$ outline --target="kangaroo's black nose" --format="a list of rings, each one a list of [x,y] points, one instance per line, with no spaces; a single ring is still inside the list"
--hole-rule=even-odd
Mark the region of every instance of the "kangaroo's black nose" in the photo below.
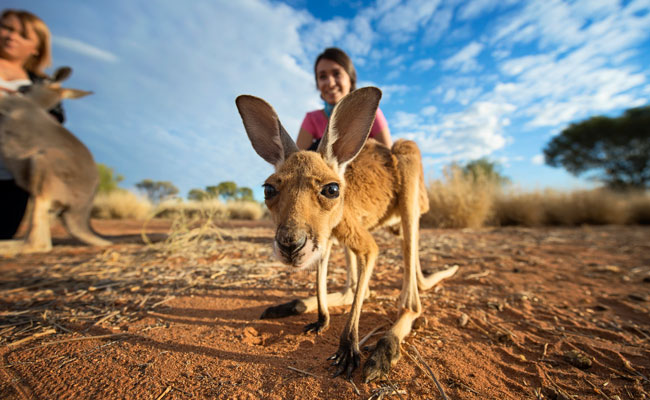
[[[293,255],[304,247],[306,243],[306,236],[302,236],[297,238],[293,236],[289,235],[276,235],[276,240],[279,250],[288,258],[292,258]]]

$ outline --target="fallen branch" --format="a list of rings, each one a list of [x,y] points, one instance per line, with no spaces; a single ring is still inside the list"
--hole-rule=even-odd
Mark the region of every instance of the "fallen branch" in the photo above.
[[[414,352],[418,359],[426,368],[430,376],[438,388],[444,400],[449,400],[449,399],[446,395],[441,385],[437,379],[435,375],[428,365],[424,360],[417,349],[417,348],[412,345],[409,344],[410,347]]]
[[[302,370],[289,366],[287,366],[288,369],[304,374],[310,376],[321,379],[320,378],[320,377],[312,373]]]
[[[7,345],[9,348],[14,347],[19,345],[41,337],[57,333],[55,329],[48,329],[41,332],[37,333],[36,333],[30,336],[11,343]]]

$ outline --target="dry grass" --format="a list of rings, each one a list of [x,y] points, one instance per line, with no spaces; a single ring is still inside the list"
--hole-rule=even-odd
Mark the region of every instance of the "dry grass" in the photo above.
[[[191,201],[169,200],[159,204],[154,212],[156,217],[167,218],[173,218],[181,214],[190,217],[194,217],[198,216],[203,217],[209,216],[210,219],[221,220],[232,219],[259,220],[265,216],[265,209],[260,203],[249,201],[231,201],[225,203],[215,199],[200,201]]]
[[[445,228],[474,228],[484,226],[560,226],[626,224],[650,224],[650,193],[632,192],[620,193],[604,189],[582,190],[563,192],[548,189],[540,191],[526,192],[520,189],[503,189],[483,178],[474,179],[463,175],[458,169],[449,168],[445,171],[444,179],[431,181],[428,190],[431,210],[422,218],[423,225]]]
[[[483,226],[491,215],[497,187],[487,179],[479,176],[475,179],[464,176],[459,168],[451,167],[444,170],[444,179],[430,181],[428,188],[430,211],[421,218],[424,225],[445,228],[462,228],[469,227],[474,228]]]
[[[635,224],[642,224],[646,225],[650,224],[650,193],[635,193],[628,196],[628,223]]]
[[[149,216],[153,207],[151,203],[145,198],[139,196],[127,190],[115,190],[108,193],[100,193],[95,196],[93,207],[91,214],[92,218],[111,219],[131,219],[144,220]]]
[[[262,205],[260,203],[248,201],[234,201],[226,203],[226,207],[227,213],[229,219],[257,220],[261,219],[266,216],[266,208]]]

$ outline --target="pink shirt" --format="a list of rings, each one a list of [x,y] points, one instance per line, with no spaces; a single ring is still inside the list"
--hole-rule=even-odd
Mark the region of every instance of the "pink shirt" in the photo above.
[[[300,128],[311,134],[315,140],[321,139],[324,134],[328,121],[328,119],[323,110],[317,110],[307,113]],[[375,119],[371,129],[369,137],[374,137],[384,129],[388,127],[386,119],[382,111],[378,107]]]

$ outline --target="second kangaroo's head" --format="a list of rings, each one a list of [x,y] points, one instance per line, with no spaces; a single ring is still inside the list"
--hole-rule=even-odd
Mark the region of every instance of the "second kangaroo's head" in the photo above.
[[[298,267],[306,267],[319,259],[331,235],[332,229],[340,222],[343,215],[345,192],[344,170],[362,149],[372,126],[382,92],[373,86],[353,91],[339,102],[332,112],[327,129],[316,152],[300,151],[281,124],[276,113],[270,105],[260,98],[244,95],[238,97],[236,103],[249,138],[256,152],[265,160],[275,167],[275,171],[264,183],[265,202],[276,225],[274,248],[276,254],[283,263]]]
[[[62,88],[61,83],[69,77],[72,72],[71,67],[62,67],[57,69],[53,75],[44,79],[43,81],[27,86],[22,87],[20,91],[22,95],[34,102],[44,109],[49,110],[62,100],[67,98],[71,99],[78,98],[91,94],[93,92],[84,91],[76,89]]]

